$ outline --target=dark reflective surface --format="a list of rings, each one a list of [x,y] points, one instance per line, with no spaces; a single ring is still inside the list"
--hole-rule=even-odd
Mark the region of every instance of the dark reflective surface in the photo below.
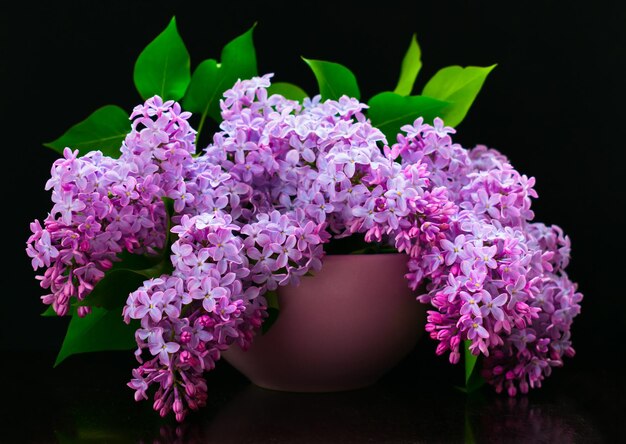
[[[133,359],[124,353],[103,353],[73,357],[57,369],[52,369],[53,356],[21,353],[7,354],[3,365],[4,405],[10,412],[2,416],[1,443],[46,442],[231,443],[368,443],[471,442],[572,443],[623,442],[621,432],[626,415],[626,391],[616,372],[574,366],[557,370],[545,388],[528,396],[511,399],[493,394],[489,388],[468,397],[452,387],[461,376],[459,367],[452,367],[422,346],[374,386],[357,391],[323,394],[304,394],[269,391],[253,386],[224,361],[209,376],[210,398],[207,407],[192,415],[182,424],[160,419],[147,402],[135,403],[125,384],[133,364]],[[6,371],[7,363],[20,369],[20,373]]]

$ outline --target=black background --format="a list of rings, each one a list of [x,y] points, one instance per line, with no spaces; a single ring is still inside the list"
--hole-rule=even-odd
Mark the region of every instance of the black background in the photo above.
[[[455,64],[484,66],[498,63],[464,122],[454,138],[468,148],[483,143],[504,152],[519,171],[537,179],[536,220],[561,226],[572,239],[572,260],[568,272],[584,295],[581,315],[574,321],[573,342],[579,354],[565,364],[577,368],[617,368],[616,357],[623,354],[624,307],[624,193],[625,167],[624,113],[625,8],[618,2],[448,2],[442,1],[382,2],[374,9],[357,2],[292,2],[285,5],[273,2],[229,3],[156,1],[56,2],[15,4],[18,12],[1,12],[2,150],[5,157],[3,231],[5,241],[0,331],[2,350],[57,350],[66,325],[63,319],[41,318],[40,290],[24,250],[30,220],[44,218],[52,203],[43,188],[56,154],[40,144],[54,139],[103,104],[117,104],[129,111],[141,101],[132,83],[133,62],[144,47],[176,16],[179,30],[191,54],[193,68],[205,58],[218,58],[223,45],[257,22],[254,35],[260,73],[275,72],[274,80],[298,83],[309,93],[316,91],[315,79],[299,56],[341,62],[356,74],[364,99],[395,86],[401,60],[412,34],[416,33],[422,49],[423,66],[414,92],[419,92],[426,80],[442,67]]]

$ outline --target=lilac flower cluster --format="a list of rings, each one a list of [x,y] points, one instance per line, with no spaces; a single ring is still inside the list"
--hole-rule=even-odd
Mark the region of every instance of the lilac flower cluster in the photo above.
[[[407,249],[421,237],[415,224],[429,220],[433,228],[439,225],[453,206],[445,197],[445,188],[433,192],[427,179],[428,173],[424,165],[402,167],[383,154],[377,145],[385,139],[361,114],[364,105],[346,97],[338,101],[307,100],[301,105],[277,95],[268,97],[269,76],[236,83],[226,94],[222,104],[224,121],[212,144],[184,170],[184,181],[175,196],[176,226],[171,230],[179,237],[171,246],[173,273],[147,283],[129,296],[124,312],[125,320],[141,319],[142,329],[137,332],[138,359],[146,349],[151,357],[137,369],[131,385],[140,400],[151,383],[159,383],[155,407],[164,416],[171,408],[181,420],[187,408],[194,408],[205,400],[205,387],[192,388],[206,369],[212,369],[222,350],[234,343],[247,348],[266,313],[267,303],[263,295],[281,285],[297,284],[301,276],[320,269],[324,245],[332,236],[341,237],[360,231],[376,241],[391,233],[400,233],[400,225],[413,226],[415,232],[401,241]],[[413,214],[418,207],[423,216]],[[181,375],[168,379],[167,374]]]
[[[558,228],[531,223],[530,197],[536,197],[532,180],[518,174],[501,154],[479,146],[470,152],[450,140],[454,130],[436,118],[433,127],[419,120],[402,128],[396,144],[387,147],[385,136],[364,117],[365,105],[350,97],[321,102],[319,96],[300,103],[267,93],[271,75],[239,81],[223,95],[221,128],[207,148],[195,155],[195,132],[177,103],[154,97],[133,110],[131,131],[122,145],[120,159],[111,159],[94,150],[82,158],[68,149],[54,165],[49,183],[55,205],[42,226],[35,220],[26,248],[35,269],[45,268],[40,284],[52,292],[41,299],[60,315],[67,314],[73,299],[83,300],[123,252],[153,255],[168,247],[166,227],[171,226],[171,273],[153,277],[129,295],[122,314],[126,323],[139,319],[141,326],[136,332],[138,366],[130,383],[137,400],[147,399],[150,386],[156,386],[154,409],[164,416],[173,411],[179,421],[206,402],[207,389],[202,373],[210,369],[231,344],[248,347],[267,314],[266,293],[284,285],[297,285],[302,276],[321,269],[325,243],[361,232],[367,241],[388,245],[408,255],[408,281],[413,289],[427,289],[419,300],[433,305],[426,328],[439,343],[438,353],[450,352],[450,362],[459,362],[461,341],[470,339],[472,352],[485,354],[485,375],[498,391],[506,388],[510,394],[536,386],[564,356],[573,354],[568,331],[581,297],[563,271],[569,254],[569,241]],[[172,199],[175,213],[168,219],[163,199]],[[79,306],[78,314],[87,315],[88,307]]]
[[[437,184],[447,184],[450,197],[458,207],[458,211],[450,217],[448,230],[440,232],[441,236],[418,255],[413,255],[409,263],[410,272],[407,276],[414,287],[424,279],[427,292],[419,297],[420,302],[431,303],[435,310],[429,311],[426,329],[439,342],[437,354],[449,353],[450,363],[459,362],[463,340],[471,340],[470,350],[475,354],[482,353],[486,358],[483,374],[499,393],[505,388],[512,397],[519,389],[526,394],[530,387],[539,387],[552,368],[563,364],[562,357],[573,355],[570,338],[570,329],[573,318],[579,313],[582,296],[564,272],[569,259],[570,242],[559,227],[528,222],[534,218],[530,197],[538,197],[533,188],[534,179],[519,174],[499,152],[480,146],[468,151],[453,143],[441,127],[424,125],[419,118],[413,125],[404,127],[407,136],[400,136],[391,151],[402,158],[401,164],[425,163],[432,172],[430,179]]]

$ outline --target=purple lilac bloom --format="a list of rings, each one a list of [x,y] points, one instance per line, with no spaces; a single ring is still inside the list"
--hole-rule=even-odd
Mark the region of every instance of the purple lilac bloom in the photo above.
[[[448,194],[459,210],[454,216],[439,245],[445,252],[445,261],[438,261],[435,268],[430,257],[440,254],[438,246],[430,245],[410,264],[407,276],[416,288],[423,282],[427,291],[418,299],[435,307],[429,313],[426,329],[434,339],[440,342],[436,353],[450,352],[450,362],[459,362],[461,340],[470,339],[472,353],[485,355],[483,374],[498,391],[506,390],[511,395],[540,385],[552,368],[563,364],[563,357],[573,355],[569,330],[573,319],[579,312],[582,296],[564,272],[569,259],[570,243],[559,227],[530,222],[534,216],[530,208],[530,198],[538,196],[532,188],[534,180],[520,175],[499,152],[479,146],[469,151],[447,142],[452,153],[446,161],[440,153],[442,141],[432,150],[428,145],[435,142],[430,128],[420,120],[413,125],[404,127],[407,136],[398,135],[398,143],[388,150],[402,156],[402,162],[420,161],[431,166],[430,180],[443,184],[448,183]],[[473,306],[479,297],[478,312]]]
[[[512,394],[537,386],[565,356],[574,355],[569,331],[582,297],[564,271],[569,259],[570,242],[560,228],[532,222],[531,198],[536,198],[533,179],[519,174],[500,153],[480,145],[470,151],[451,141],[455,131],[438,118],[430,126],[421,118],[403,127],[392,145],[363,115],[366,105],[351,97],[322,101],[319,95],[299,102],[268,94],[271,75],[238,81],[222,98],[220,130],[206,148],[196,151],[195,133],[179,104],[154,97],[134,109],[119,160],[94,151],[82,157],[68,148],[54,164],[46,188],[52,191],[53,208],[43,223],[33,221],[26,249],[35,270],[42,268],[41,286],[51,292],[41,298],[60,315],[66,314],[75,300],[83,300],[123,253],[155,256],[165,247],[166,229],[171,223],[170,273],[147,280],[128,296],[122,315],[125,322],[138,319],[141,326],[136,332],[138,365],[129,384],[137,400],[149,398],[147,392],[155,387],[153,407],[162,417],[173,411],[178,421],[207,402],[207,386],[202,374],[214,367],[222,352],[234,344],[247,349],[267,315],[266,293],[284,285],[297,285],[302,276],[318,271],[323,264],[324,243],[360,232],[366,240],[391,246],[408,257],[407,283],[420,294],[419,301],[432,305],[425,328],[438,343],[437,354],[449,353],[450,362],[459,363],[463,340],[471,340],[471,352],[484,355],[483,374],[496,390]],[[169,222],[163,199],[172,199],[174,212]],[[87,315],[90,308],[81,306],[79,315]]]

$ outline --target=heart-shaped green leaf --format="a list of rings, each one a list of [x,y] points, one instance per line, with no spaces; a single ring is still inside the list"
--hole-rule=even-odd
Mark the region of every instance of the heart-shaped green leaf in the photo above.
[[[495,64],[487,67],[478,67],[470,66],[465,68],[458,66],[452,66],[444,68],[437,72],[428,82],[425,86],[422,93],[425,96],[445,101],[451,102],[451,106],[446,109],[442,117],[446,125],[455,127],[461,123],[478,94],[488,75],[496,65]]]
[[[190,81],[190,57],[184,43],[177,30],[175,16],[164,31],[157,36],[140,54],[135,64],[134,73],[135,86],[144,100],[158,94],[163,100],[177,100],[183,97]]]
[[[419,117],[423,117],[425,122],[432,122],[434,118],[441,115],[449,104],[448,102],[442,101],[428,97],[420,96],[403,96],[390,92],[383,92],[371,98],[368,103],[369,107],[367,112],[372,124],[383,132],[387,138],[388,143],[394,143],[402,125],[411,124]]]
[[[346,67],[338,63],[302,58],[312,70],[318,82],[320,94],[324,100],[328,99],[337,100],[343,95],[360,99],[360,93],[355,75]]]
[[[120,156],[120,149],[122,142],[131,129],[131,125],[128,114],[120,107],[113,105],[107,105],[96,110],[88,117],[84,120],[73,126],[60,137],[52,142],[45,143],[44,146],[48,147],[62,154],[65,147],[69,147],[73,150],[78,149],[80,154],[83,155],[93,150],[100,150],[106,155],[115,158]]]
[[[416,78],[422,66],[421,57],[421,51],[416,39],[416,35],[413,34],[409,47],[404,57],[402,62],[400,75],[397,86],[394,91],[397,94],[404,96],[410,95],[412,92]]]
[[[248,79],[258,75],[255,49],[253,41],[253,32],[256,24],[250,29],[227,44],[222,50],[220,63],[213,59],[203,61],[195,70],[184,98],[183,104],[186,110],[201,114],[201,120],[198,126],[197,141],[207,115],[217,122],[221,121],[220,99],[225,91],[233,86],[238,79]]]
[[[136,347],[134,335],[139,323],[134,320],[129,326],[123,321],[120,309],[114,310],[108,310],[104,308],[93,307],[91,313],[82,318],[74,313],[68,327],[65,338],[56,360],[55,367],[68,357],[75,354],[89,352],[112,350],[129,350]]]
[[[290,100],[295,100],[300,102],[309,95],[301,88],[293,84],[284,82],[278,82],[276,83],[272,83],[268,89],[268,95],[277,94],[281,95],[286,98]]]

